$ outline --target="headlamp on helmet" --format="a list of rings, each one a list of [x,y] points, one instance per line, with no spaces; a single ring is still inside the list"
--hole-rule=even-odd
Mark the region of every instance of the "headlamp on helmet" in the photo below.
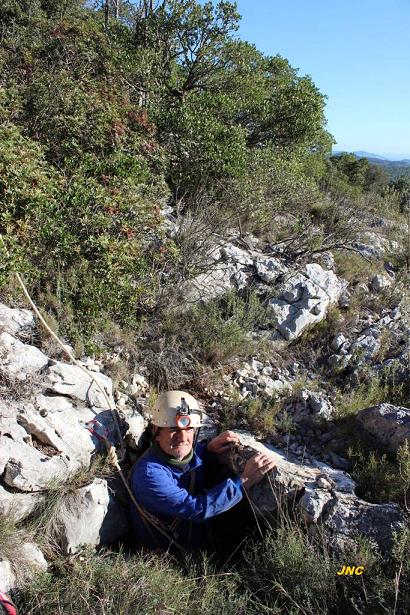
[[[175,420],[176,424],[179,429],[188,429],[191,425],[191,415],[190,417],[191,412],[189,406],[186,401],[184,397],[181,397],[181,404],[177,406],[176,411],[176,415]]]

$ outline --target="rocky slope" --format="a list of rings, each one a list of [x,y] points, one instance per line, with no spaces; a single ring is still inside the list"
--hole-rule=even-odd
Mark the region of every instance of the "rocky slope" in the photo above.
[[[404,512],[394,503],[371,504],[355,495],[356,482],[349,476],[350,462],[342,455],[345,449],[344,434],[335,420],[334,400],[327,387],[313,387],[314,371],[308,362],[281,362],[282,350],[291,353],[295,340],[324,320],[332,305],[345,310],[352,299],[352,288],[334,272],[334,259],[328,252],[319,261],[291,268],[280,255],[258,250],[256,237],[241,246],[235,238],[214,251],[211,270],[186,283],[183,293],[192,302],[209,300],[231,289],[239,290],[251,284],[267,298],[268,325],[251,335],[256,339],[270,339],[272,359],[251,357],[226,373],[218,390],[207,391],[208,414],[217,419],[219,406],[234,393],[237,397],[236,423],[248,427],[245,405],[250,400],[280,400],[279,422],[283,414],[292,419],[293,433],[278,430],[275,436],[263,444],[248,433],[240,432],[241,444],[225,461],[235,471],[240,471],[248,456],[266,446],[275,454],[278,464],[267,480],[253,489],[251,499],[259,515],[273,515],[279,506],[286,505],[303,517],[310,531],[322,526],[331,548],[342,549],[361,535],[369,538],[385,553],[391,548],[393,533],[406,524]],[[116,479],[90,475],[84,484],[75,480],[79,472],[88,470],[105,446],[98,434],[103,430],[113,444],[118,444],[113,418],[100,391],[80,368],[51,358],[34,345],[36,323],[31,311],[0,305],[0,363],[1,381],[0,414],[0,513],[22,521],[44,506],[51,491],[57,485],[62,494],[47,528],[53,539],[66,554],[74,554],[84,545],[96,546],[113,543],[126,536],[128,529],[123,497]],[[359,313],[346,331],[333,330],[325,363],[327,369],[343,369],[350,379],[364,367],[375,373],[393,363],[398,381],[406,379],[408,370],[405,339],[409,332],[400,304],[374,312]],[[137,454],[147,421],[149,384],[149,375],[143,366],[115,389],[100,361],[85,356],[80,363],[98,379],[115,405],[122,435],[132,458]],[[358,412],[353,429],[371,439],[376,445],[393,452],[410,438],[410,409],[389,404],[380,404]],[[47,563],[38,547],[29,542],[21,545],[20,557],[35,567],[45,568]],[[11,562],[4,557],[0,563],[0,586],[7,591],[18,583],[18,575]],[[377,294],[393,282],[394,272],[387,270],[386,275],[373,278],[366,292]],[[380,357],[380,344],[387,334],[394,339],[397,350],[391,358]]]

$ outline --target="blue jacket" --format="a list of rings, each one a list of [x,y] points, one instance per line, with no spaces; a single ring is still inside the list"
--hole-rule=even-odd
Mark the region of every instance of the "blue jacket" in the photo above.
[[[213,517],[230,509],[242,499],[242,484],[239,477],[229,478],[206,490],[205,485],[205,468],[214,456],[207,452],[204,445],[198,444],[191,462],[182,468],[171,465],[155,454],[155,449],[148,449],[134,465],[131,476],[131,488],[137,501],[145,510],[154,515],[168,527],[177,518],[181,520],[174,534],[175,539],[185,547],[198,547],[205,538],[205,523]],[[150,548],[169,548],[170,542],[151,525],[146,526],[134,504],[131,504],[132,508],[131,512],[134,530],[138,545]],[[192,495],[189,491],[191,480],[191,473],[195,469],[195,486]]]

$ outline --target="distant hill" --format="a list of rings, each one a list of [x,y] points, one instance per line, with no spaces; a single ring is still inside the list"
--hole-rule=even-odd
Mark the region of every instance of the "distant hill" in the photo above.
[[[379,155],[363,151],[356,151],[354,152],[348,152],[354,154],[358,158],[367,158],[371,164],[382,166],[387,172],[391,179],[396,179],[401,176],[410,176],[410,159],[396,160],[390,160]],[[334,151],[332,155],[339,155],[343,153],[342,151]]]

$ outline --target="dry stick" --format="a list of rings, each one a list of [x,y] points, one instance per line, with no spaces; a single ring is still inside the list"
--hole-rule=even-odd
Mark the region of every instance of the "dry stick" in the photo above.
[[[403,562],[401,562],[400,565],[399,569],[396,573],[395,578],[395,598],[393,614],[394,615],[396,614],[399,592],[400,579],[402,571]]]

